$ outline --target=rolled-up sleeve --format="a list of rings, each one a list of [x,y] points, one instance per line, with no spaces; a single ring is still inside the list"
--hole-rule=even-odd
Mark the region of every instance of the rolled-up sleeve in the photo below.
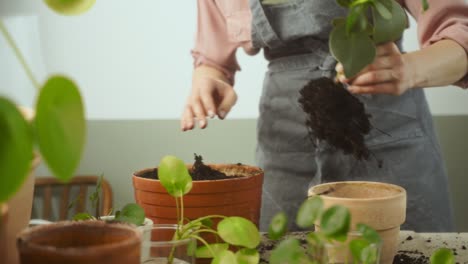
[[[236,51],[239,46],[239,43],[230,41],[227,28],[227,23],[225,18],[214,0],[198,0],[198,11],[197,30],[195,38],[195,46],[191,52],[194,59],[194,66],[205,65],[210,66],[222,71],[233,84],[235,72],[240,69],[236,57]]]
[[[443,39],[450,39],[456,42],[465,49],[468,54],[468,6],[464,0],[429,0],[429,9],[423,12],[421,1],[419,0],[404,0],[403,3],[415,19],[417,21],[418,29],[418,37],[421,47],[425,47]],[[468,73],[463,78],[454,84],[463,88],[468,88]]]

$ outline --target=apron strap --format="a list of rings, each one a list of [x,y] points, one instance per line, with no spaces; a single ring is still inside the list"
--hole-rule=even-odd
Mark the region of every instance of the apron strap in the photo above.
[[[252,13],[253,20],[252,25],[252,43],[255,48],[260,48],[265,47],[274,48],[279,47],[283,45],[283,43],[278,36],[271,26],[266,15],[262,5],[262,4],[259,2],[263,0],[250,0],[250,6]]]

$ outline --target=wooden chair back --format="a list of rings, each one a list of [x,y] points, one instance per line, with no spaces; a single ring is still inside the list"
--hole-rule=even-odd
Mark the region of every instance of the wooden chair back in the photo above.
[[[93,187],[96,187],[100,177],[98,176],[74,176],[69,182],[64,183],[53,177],[39,177],[41,176],[35,178],[35,193],[34,200],[42,198],[42,213],[37,212],[36,218],[53,221],[62,220],[71,220],[67,218],[70,210],[69,205],[77,198],[74,213],[84,212],[88,208],[87,203],[90,203],[88,190]],[[95,212],[87,212],[93,215],[98,214],[101,216],[109,214],[112,209],[113,204],[112,197],[112,190],[110,185],[104,177],[101,183],[101,189],[100,198]],[[58,195],[58,218],[54,213],[53,199],[51,198],[56,195]],[[72,192],[78,192],[77,196],[71,197]]]

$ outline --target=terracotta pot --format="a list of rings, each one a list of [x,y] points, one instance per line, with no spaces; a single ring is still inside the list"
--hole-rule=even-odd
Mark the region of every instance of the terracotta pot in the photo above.
[[[112,264],[119,263],[140,264],[141,236],[141,231],[130,225],[115,223],[110,224],[102,221],[81,221],[77,222],[65,221],[52,224],[39,226],[23,231],[18,238],[17,244],[20,255],[21,264],[76,264],[80,263],[95,264]]]
[[[351,228],[354,229],[357,223],[361,223],[366,224],[375,229],[380,235],[383,241],[381,255],[381,264],[393,263],[392,262],[397,250],[398,244],[400,225],[404,223],[406,215],[406,191],[401,187],[387,183],[350,181],[351,182],[344,182],[328,183],[315,186],[309,189],[309,196],[320,195],[324,202],[325,209],[334,205],[342,205],[348,208],[351,214]]]
[[[10,219],[16,219],[13,221],[9,221],[6,237],[8,252],[8,258],[6,263],[15,264],[19,263],[19,258],[16,246],[16,238],[19,233],[28,226],[31,216],[34,192],[35,170],[40,162],[40,157],[36,154],[32,163],[30,172],[22,186],[19,190],[7,203],[10,209],[9,216]]]
[[[8,263],[7,260],[7,255],[8,251],[7,246],[6,240],[7,242],[6,236],[7,232],[8,214],[8,206],[5,204],[0,204],[0,263]]]
[[[237,175],[246,176],[229,179],[205,181],[193,181],[193,185],[192,189],[188,194],[184,196],[184,216],[190,219],[193,219],[212,214],[228,216],[240,216],[249,219],[258,226],[260,215],[261,199],[263,179],[263,171],[256,167],[243,165],[227,164],[223,164],[213,165],[208,165],[214,169],[220,170],[229,176]],[[175,199],[169,195],[158,180],[139,177],[147,173],[155,172],[156,168],[150,168],[133,173],[133,184],[135,192],[135,199],[138,204],[144,208],[147,217],[151,218],[155,224],[176,224],[177,217]]]

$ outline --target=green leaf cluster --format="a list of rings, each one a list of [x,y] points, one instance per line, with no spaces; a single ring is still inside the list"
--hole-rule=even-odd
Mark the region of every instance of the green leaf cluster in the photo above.
[[[43,85],[37,82],[24,57],[1,19],[0,22],[0,31],[17,58],[31,82],[39,91],[34,109],[35,115],[34,120],[27,120],[10,99],[0,96],[0,203],[5,202],[18,191],[30,171],[35,152],[40,154],[50,169],[58,179],[65,181],[69,180],[79,164],[83,150],[86,134],[86,128],[83,101],[77,86],[69,77],[61,75],[55,75],[48,78]],[[61,14],[80,14],[92,7],[96,0],[43,0],[49,7]]]
[[[104,220],[112,222],[122,222],[132,224],[139,226],[143,225],[145,220],[145,213],[142,207],[137,204],[133,203],[129,203],[124,206],[121,210],[116,211],[113,219]],[[99,215],[100,203],[100,196],[102,188],[102,182],[105,176],[101,175],[97,183],[94,191],[90,194],[88,198],[91,203],[91,207],[95,210],[95,214],[93,215],[87,212],[80,212],[74,215],[73,219],[74,221],[87,220],[94,220],[103,219],[101,215]],[[68,210],[72,209],[82,198],[79,194],[68,206]]]
[[[183,197],[192,189],[192,180],[187,167],[183,161],[177,157],[168,155],[162,158],[158,167],[158,177],[161,183],[168,193],[176,199],[178,228],[173,240],[182,240],[191,238],[203,244],[195,250],[195,256],[199,258],[212,258],[211,263],[234,264],[259,264],[260,256],[256,249],[260,242],[260,235],[256,226],[250,221],[241,217],[228,217],[220,215],[210,215],[191,220],[184,219]],[[220,240],[216,243],[210,244],[203,238],[202,234],[215,234]],[[167,260],[169,264],[174,261],[170,255]],[[213,228],[214,219],[218,221],[216,228]],[[230,245],[236,247],[237,251],[230,250]]]
[[[376,55],[376,46],[383,43],[396,41],[401,38],[403,32],[408,24],[406,14],[403,8],[394,0],[337,0],[338,4],[348,9],[348,13],[346,17],[335,19],[333,23],[333,29],[330,34],[329,43],[331,53],[337,60],[343,64],[345,74],[348,78],[353,77],[373,61]]]
[[[36,115],[32,123],[26,120],[13,102],[6,98],[0,97],[0,203],[6,201],[17,192],[30,171],[34,153],[35,146],[50,169],[59,180],[66,181],[70,179],[79,164],[83,150],[86,132],[86,128],[82,98],[75,83],[65,76],[51,76],[41,88],[35,108]]]
[[[357,225],[357,238],[351,238],[350,231],[351,216],[348,209],[342,206],[337,205],[324,209],[323,200],[318,196],[313,196],[302,203],[297,213],[296,222],[297,226],[304,228],[310,228],[317,224],[320,226],[320,230],[308,234],[306,239],[307,245],[307,250],[304,250],[299,240],[292,238],[287,238],[281,241],[273,251],[271,255],[270,263],[315,263],[319,264],[323,263],[327,263],[330,253],[326,250],[334,243],[340,243],[348,246],[348,249],[344,248],[343,250],[350,250],[354,263],[370,264],[374,263],[378,263],[381,240],[377,232],[368,226],[361,224]],[[270,225],[270,230],[269,235],[270,239],[277,239],[283,236],[286,230],[287,220],[283,213],[279,212],[273,219]]]

